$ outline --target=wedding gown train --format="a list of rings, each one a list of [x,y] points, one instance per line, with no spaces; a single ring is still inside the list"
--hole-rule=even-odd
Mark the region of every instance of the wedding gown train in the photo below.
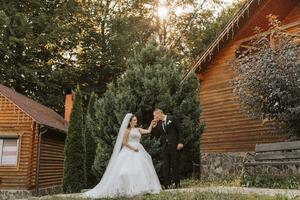
[[[136,127],[130,130],[128,142],[132,147],[140,149],[137,153],[124,146],[121,149],[117,156],[113,166],[104,173],[108,173],[102,179],[99,184],[92,189],[82,194],[85,197],[95,198],[108,197],[117,197],[121,196],[130,197],[143,194],[150,193],[159,193],[161,190],[161,186],[158,177],[154,168],[151,156],[148,154],[140,142],[141,134]]]

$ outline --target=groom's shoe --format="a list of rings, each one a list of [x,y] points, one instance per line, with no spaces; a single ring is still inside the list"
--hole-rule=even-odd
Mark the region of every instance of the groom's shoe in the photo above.
[[[175,187],[176,189],[181,188],[180,184],[179,183],[175,183]]]
[[[170,189],[170,185],[164,185],[163,188],[165,190]]]

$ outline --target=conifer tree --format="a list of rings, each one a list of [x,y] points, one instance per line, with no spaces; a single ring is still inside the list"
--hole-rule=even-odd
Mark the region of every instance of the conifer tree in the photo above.
[[[93,187],[96,183],[96,178],[92,170],[92,164],[93,166],[96,150],[96,143],[93,137],[95,129],[94,130],[94,125],[93,121],[95,117],[95,111],[94,107],[95,101],[97,96],[93,91],[90,96],[89,103],[87,109],[84,131],[83,130],[84,135],[84,139],[85,159],[85,165],[84,163],[85,169],[85,173],[87,182],[87,186],[88,188]]]
[[[153,111],[156,108],[160,108],[168,114],[174,115],[180,120],[181,124],[185,147],[182,153],[182,163],[181,175],[185,177],[189,175],[192,171],[192,162],[199,162],[199,138],[202,126],[198,123],[200,112],[198,98],[198,81],[193,76],[181,85],[182,75],[182,68],[178,62],[171,57],[168,51],[151,40],[144,49],[129,60],[126,71],[114,84],[110,84],[105,94],[96,102],[95,107],[96,111],[95,116],[95,127],[98,129],[95,135],[98,145],[94,166],[98,179],[100,179],[109,160],[120,125],[126,113],[131,112],[137,115],[139,122],[144,128],[148,127],[152,119]],[[162,162],[159,144],[159,140],[150,139],[150,135],[142,137],[142,141],[147,151],[151,154],[157,171],[161,178],[161,170]]]
[[[83,117],[82,102],[82,98],[81,93],[79,88],[76,89],[74,102],[73,107],[71,113],[67,136],[65,144],[65,148],[64,152],[65,156],[64,164],[63,187],[63,191],[67,193],[71,193],[78,192],[85,187],[86,181],[84,174],[84,158],[83,135]]]

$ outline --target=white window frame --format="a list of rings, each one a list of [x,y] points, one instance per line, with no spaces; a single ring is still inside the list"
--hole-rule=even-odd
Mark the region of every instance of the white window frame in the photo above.
[[[17,134],[15,135],[11,135],[13,136],[7,135],[0,135],[0,167],[16,167],[18,166],[19,154],[19,150],[20,138]],[[16,153],[16,162],[13,164],[2,164],[2,156],[4,145],[3,146],[5,138],[6,139],[13,139],[17,140]]]

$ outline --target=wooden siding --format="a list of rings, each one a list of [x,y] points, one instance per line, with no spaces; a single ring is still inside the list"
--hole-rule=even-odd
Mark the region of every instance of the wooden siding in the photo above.
[[[42,135],[41,146],[40,168],[39,175],[39,186],[42,187],[47,187],[55,185],[61,185],[62,183],[63,174],[64,154],[64,145],[65,135],[62,133],[57,133],[49,131],[51,132],[47,133],[46,133]]]
[[[293,9],[289,14],[283,21],[284,24],[292,23],[296,21],[299,21],[300,19],[300,1]]]
[[[256,2],[258,2],[259,6],[255,11],[252,11],[255,13],[246,23],[238,32],[235,37],[236,41],[246,37],[253,35],[254,29],[258,26],[266,30],[268,29],[268,25],[269,23],[267,19],[266,18],[267,15],[272,14],[279,17],[277,18],[281,21],[282,21],[290,14],[292,9],[299,3],[299,0],[284,0],[284,4],[282,0],[260,0]]]
[[[202,152],[238,152],[253,151],[256,143],[260,143],[275,142],[284,140],[287,137],[272,134],[272,129],[265,127],[261,121],[248,118],[243,115],[240,111],[239,105],[236,103],[235,98],[232,93],[232,88],[230,84],[233,76],[233,71],[227,62],[234,58],[235,54],[235,50],[243,39],[239,33],[239,40],[231,41],[214,56],[212,61],[205,67],[206,69],[201,75],[202,79],[200,85],[200,102],[202,111],[201,118],[205,124],[205,129],[200,141],[200,147]],[[284,24],[296,22],[300,20],[300,2],[289,12],[288,16],[285,12],[286,17],[283,21]],[[300,25],[287,29],[291,32],[300,32]],[[246,34],[247,38],[250,35]]]
[[[31,155],[30,148],[32,145],[32,139],[33,123],[32,119],[21,110],[17,107],[9,100],[0,94],[0,131],[1,135],[8,134],[19,134],[18,162],[17,166],[8,167],[0,166],[0,179],[1,177],[0,185],[0,189],[26,189],[30,181],[28,177],[28,173],[30,173],[31,169],[30,163],[31,159]]]
[[[34,189],[36,185],[36,169],[37,161],[38,141],[39,125],[34,122],[31,117],[20,109],[8,99],[1,94],[0,95],[0,135],[19,135],[18,162],[17,166],[0,166],[0,189]],[[39,183],[39,188],[62,184],[62,183],[64,148],[65,133],[59,132],[53,129],[49,129],[46,133],[42,135],[41,146],[40,164]]]

